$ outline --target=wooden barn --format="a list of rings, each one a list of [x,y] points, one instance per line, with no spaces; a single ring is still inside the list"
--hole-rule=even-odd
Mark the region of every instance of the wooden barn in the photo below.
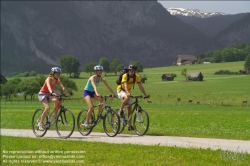
[[[193,72],[188,75],[188,80],[199,81],[203,81],[203,77],[204,78],[201,72]]]
[[[177,65],[186,65],[195,64],[197,62],[197,58],[193,55],[178,55],[177,60]]]
[[[174,79],[174,77],[170,74],[163,74],[162,77],[162,81],[173,81]]]

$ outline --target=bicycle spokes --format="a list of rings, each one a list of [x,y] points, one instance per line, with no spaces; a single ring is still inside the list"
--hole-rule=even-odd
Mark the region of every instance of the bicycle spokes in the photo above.
[[[63,138],[67,138],[71,136],[74,130],[75,124],[75,120],[74,116],[72,112],[68,110],[64,110],[60,112],[59,115],[56,120],[56,129],[59,136]],[[60,117],[60,121],[59,119]]]
[[[118,116],[117,112],[116,112],[112,110],[108,110],[105,115],[104,119],[103,120],[103,127],[105,132],[108,136],[112,137],[116,136],[119,131],[120,125],[120,118]]]
[[[149,127],[149,117],[146,111],[142,110],[141,110],[137,112],[136,113],[134,117],[134,125],[136,134],[141,136],[145,134],[146,134],[147,131]]]

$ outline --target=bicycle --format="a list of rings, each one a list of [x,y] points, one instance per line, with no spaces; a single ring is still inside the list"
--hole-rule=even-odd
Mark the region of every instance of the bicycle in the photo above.
[[[84,136],[86,136],[90,134],[95,126],[102,120],[103,120],[103,128],[105,132],[108,136],[113,137],[117,135],[120,128],[120,119],[117,113],[113,110],[111,108],[108,104],[107,98],[112,98],[114,97],[111,95],[107,96],[102,96],[100,97],[104,98],[104,102],[94,106],[94,108],[99,106],[102,105],[102,108],[100,113],[101,114],[96,117],[95,116],[94,109],[89,120],[90,128],[85,128],[83,125],[87,116],[88,110],[81,110],[78,115],[77,122],[78,129],[80,133]],[[104,116],[103,113],[103,112],[105,112]]]
[[[139,104],[139,102],[138,100],[142,98],[145,99],[148,97],[136,96],[129,96],[133,99],[135,99],[135,101],[134,102],[130,104],[125,106],[121,115],[120,120],[120,129],[118,133],[119,134],[121,134],[123,131],[126,125],[128,125],[129,120],[131,119],[133,114],[134,114],[133,125],[131,124],[134,128],[135,133],[140,136],[141,136],[145,135],[148,130],[149,126],[149,118],[148,113],[144,110],[142,108]],[[127,113],[127,109],[130,105],[134,105],[131,115],[128,117]],[[120,110],[118,109],[114,110],[117,112]]]
[[[32,129],[35,136],[39,137],[43,137],[46,133],[49,128],[55,124],[57,133],[61,138],[67,138],[71,136],[74,130],[75,126],[75,118],[72,112],[63,106],[62,101],[63,97],[67,97],[67,96],[63,94],[61,95],[57,95],[58,98],[60,102],[57,104],[53,111],[53,112],[47,114],[45,120],[44,118],[44,122],[43,126],[44,130],[39,130],[38,124],[39,124],[42,117],[42,114],[44,110],[40,108],[35,111],[32,118]]]

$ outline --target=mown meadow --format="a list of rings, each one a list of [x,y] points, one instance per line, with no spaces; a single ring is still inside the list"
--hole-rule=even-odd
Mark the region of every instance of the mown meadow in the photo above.
[[[186,66],[176,66],[144,69],[144,72],[138,74],[147,76],[147,81],[143,85],[147,93],[151,95],[151,104],[145,100],[141,100],[141,106],[149,113],[150,119],[150,126],[147,135],[184,136],[193,137],[220,138],[231,139],[250,140],[250,112],[249,95],[250,89],[249,85],[250,79],[250,75],[214,75],[215,72],[221,70],[229,70],[235,73],[244,68],[244,61],[238,62],[211,64],[202,64]],[[2,143],[6,144],[5,148],[18,149],[26,148],[20,145],[15,146],[7,140],[18,141],[24,141],[34,142],[30,148],[34,150],[39,149],[50,149],[50,150],[62,148],[69,149],[81,147],[91,155],[86,157],[86,164],[99,165],[118,165],[119,160],[121,165],[129,165],[133,163],[137,163],[135,159],[139,159],[143,165],[153,164],[156,165],[234,165],[236,161],[232,160],[220,160],[220,151],[214,151],[210,150],[174,148],[154,146],[124,145],[120,145],[99,143],[89,143],[74,141],[60,141],[40,139],[16,138],[2,137]],[[1,99],[1,128],[10,128],[31,129],[31,118],[34,110],[42,106],[37,100],[33,101],[28,100],[26,101],[19,97],[8,101]],[[65,106],[72,111],[76,118],[79,111],[88,107],[82,98],[82,91],[90,74],[82,73],[79,79],[73,79],[78,87],[78,91],[73,94],[72,98],[64,101]],[[187,68],[187,73],[194,72],[202,72],[205,80],[200,82],[192,81],[185,81],[185,77],[180,74],[183,68]],[[118,77],[113,74],[107,73],[106,80],[115,91],[117,86],[115,81]],[[161,75],[167,73],[173,73],[178,76],[173,81],[161,81]],[[120,103],[119,99],[113,99],[110,103],[111,107],[115,109],[119,107]],[[110,94],[103,84],[99,85],[99,92],[104,95]],[[141,94],[137,85],[132,91],[133,96]],[[39,141],[48,142],[53,147],[38,145]],[[100,124],[92,131],[103,132],[102,125]],[[149,150],[151,154],[154,154],[154,158],[146,156],[150,153],[145,152]],[[123,133],[134,134],[134,133],[125,129]],[[112,157],[108,157],[105,153],[107,149]],[[124,149],[124,152],[116,152],[116,149]],[[241,165],[248,163],[249,157]],[[177,98],[182,99],[177,102]],[[129,157],[132,161],[127,161]],[[243,103],[246,99],[247,103]],[[75,132],[78,132],[76,128]],[[187,101],[192,100],[192,102]]]

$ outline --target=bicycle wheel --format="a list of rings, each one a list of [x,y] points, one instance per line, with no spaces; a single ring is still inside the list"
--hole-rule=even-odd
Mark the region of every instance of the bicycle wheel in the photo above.
[[[84,136],[86,136],[90,134],[93,128],[94,127],[92,127],[88,129],[86,129],[83,125],[85,122],[87,115],[88,110],[83,110],[79,112],[77,120],[77,126],[80,133]],[[94,117],[92,112],[90,119],[89,118],[89,123],[93,125],[94,123]]]
[[[46,116],[46,118],[44,120],[45,124],[44,122],[45,126],[44,124],[44,128],[43,132],[42,130],[39,130],[39,126],[38,125],[41,120],[43,111],[45,110],[41,109],[37,109],[34,113],[32,119],[32,128],[33,132],[35,135],[35,136],[39,137],[43,137],[46,133],[48,129],[46,126],[47,123],[48,125],[48,116]]]
[[[119,131],[120,125],[120,119],[118,115],[118,113],[111,109],[107,110],[103,120],[103,128],[105,132],[108,136],[113,137],[117,135]]]
[[[75,119],[73,114],[70,110],[66,109],[64,109],[60,111],[59,114],[56,119],[56,130],[58,135],[62,138],[67,138],[71,136],[74,130],[75,126]]]
[[[119,134],[121,134],[123,131],[126,125],[126,123],[124,117],[120,117],[120,127],[118,133]],[[117,112],[118,115],[119,110],[120,109],[116,109],[115,112]]]
[[[149,127],[149,118],[148,113],[144,110],[140,110],[137,112],[135,112],[133,124],[134,124],[134,129],[137,135],[141,136],[145,134],[146,134],[147,131]]]

